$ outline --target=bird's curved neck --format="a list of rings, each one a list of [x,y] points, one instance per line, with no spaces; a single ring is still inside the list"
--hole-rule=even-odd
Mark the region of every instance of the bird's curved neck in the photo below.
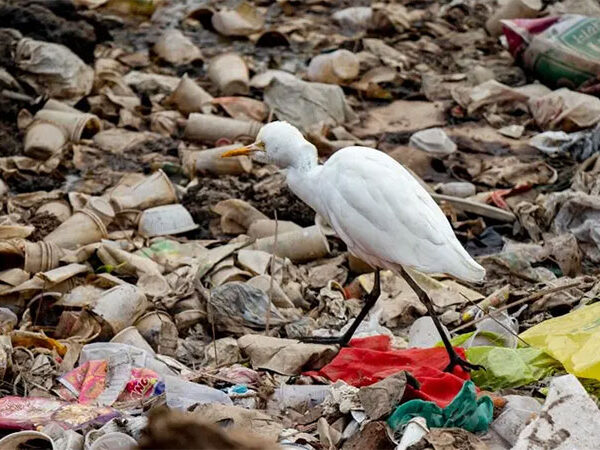
[[[296,170],[300,172],[310,172],[314,168],[318,166],[317,152],[315,147],[309,142],[306,141],[301,144],[294,151],[294,157],[291,163],[288,167],[288,170]]]
[[[318,200],[319,198],[318,191],[320,187],[319,177],[323,166],[318,164],[318,160],[313,163],[309,163],[305,166],[297,167],[289,167],[287,170],[286,180],[289,187],[298,197],[313,209],[321,214],[321,206]]]

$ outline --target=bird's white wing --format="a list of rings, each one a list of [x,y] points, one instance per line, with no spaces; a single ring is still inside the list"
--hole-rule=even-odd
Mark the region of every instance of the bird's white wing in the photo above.
[[[383,267],[399,264],[413,267],[426,272],[446,272],[468,280],[481,279],[483,269],[469,256],[457,240],[449,223],[435,202],[409,172],[385,153],[365,147],[348,147],[337,152],[326,162],[320,176],[321,201],[323,210],[332,226],[353,252],[369,261],[378,260]]]

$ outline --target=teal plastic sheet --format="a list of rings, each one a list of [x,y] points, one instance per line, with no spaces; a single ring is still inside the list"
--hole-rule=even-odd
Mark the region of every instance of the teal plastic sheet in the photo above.
[[[475,384],[471,381],[465,381],[460,391],[448,406],[441,408],[434,403],[422,400],[411,400],[399,406],[389,418],[388,423],[394,431],[400,430],[405,425],[414,417],[425,417],[428,427],[459,427],[471,432],[487,431],[493,417],[493,401],[487,394],[477,399]]]

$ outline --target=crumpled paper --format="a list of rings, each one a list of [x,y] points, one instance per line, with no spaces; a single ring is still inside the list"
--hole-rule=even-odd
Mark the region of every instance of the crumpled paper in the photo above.
[[[15,57],[15,62],[19,69],[25,72],[21,79],[28,82],[39,94],[44,94],[57,99],[62,99],[72,105],[91,92],[94,79],[94,71],[69,49],[63,45],[24,38],[17,45]]]
[[[270,370],[285,375],[299,375],[304,369],[319,369],[331,361],[338,351],[335,346],[316,344],[306,344],[290,339],[283,339],[259,335],[245,335],[238,339],[238,345],[243,353],[249,356],[253,368]]]
[[[274,76],[264,91],[264,100],[280,120],[284,120],[303,130],[307,130],[310,126],[323,121],[330,121],[336,124],[343,124],[353,120],[357,117],[346,101],[342,90],[339,86],[327,84],[307,82],[294,78]]]

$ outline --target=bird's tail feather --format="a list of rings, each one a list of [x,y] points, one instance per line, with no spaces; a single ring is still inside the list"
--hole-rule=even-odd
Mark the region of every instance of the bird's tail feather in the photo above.
[[[471,257],[458,241],[456,243],[455,249],[460,255],[459,261],[453,266],[453,270],[447,273],[465,281],[476,283],[481,281],[485,278],[486,270]]]

